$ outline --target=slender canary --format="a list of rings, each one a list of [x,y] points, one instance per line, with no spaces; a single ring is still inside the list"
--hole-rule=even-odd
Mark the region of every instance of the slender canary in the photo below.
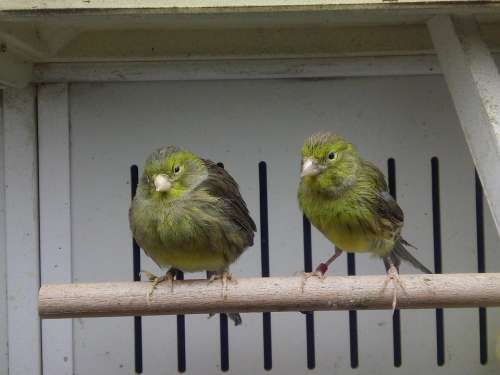
[[[226,170],[209,160],[203,159],[189,151],[173,146],[169,146],[157,150],[147,158],[135,197],[132,202],[129,212],[129,223],[134,238],[147,255],[153,259],[158,266],[165,269],[169,268],[164,277],[157,277],[146,271],[153,283],[150,292],[150,296],[158,282],[166,280],[171,282],[177,270],[189,272],[205,271],[214,278],[222,278],[223,284],[227,282],[229,265],[236,261],[246,248],[253,245],[254,234],[256,227],[240,194],[238,185]],[[242,323],[239,314],[229,314],[236,324]]]
[[[404,220],[403,212],[389,192],[384,176],[376,166],[362,158],[354,146],[334,133],[316,133],[306,140],[301,149],[301,174],[298,192],[299,206],[312,224],[335,245],[335,254],[316,268],[315,275],[324,275],[331,263],[343,252],[369,252],[382,258],[384,262],[389,279],[400,284],[397,270],[402,259],[423,272],[432,273],[404,248],[409,245],[401,236]],[[393,300],[393,308],[397,300]]]

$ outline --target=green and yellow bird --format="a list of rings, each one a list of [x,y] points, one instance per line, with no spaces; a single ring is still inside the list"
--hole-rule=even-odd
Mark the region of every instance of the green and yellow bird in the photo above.
[[[343,252],[367,252],[383,258],[389,280],[399,283],[398,267],[402,259],[423,272],[432,273],[406,250],[405,245],[410,246],[401,236],[404,220],[403,212],[389,192],[384,176],[377,167],[362,158],[354,146],[335,134],[327,132],[314,134],[306,140],[301,149],[301,175],[298,193],[299,206],[312,224],[335,245],[335,254],[317,267],[314,275],[324,275],[331,263]],[[395,291],[393,303],[393,309],[397,300]]]
[[[172,282],[176,270],[191,272],[206,271],[210,279],[221,278],[224,286],[230,276],[228,272],[229,265],[236,261],[246,248],[253,245],[254,234],[256,227],[240,194],[238,185],[226,170],[209,160],[203,159],[188,151],[172,145],[153,152],[146,160],[143,173],[140,179],[136,195],[132,202],[129,212],[129,220],[132,233],[139,246],[162,268],[170,267],[164,277],[157,277],[145,271],[153,283],[149,297],[158,283],[165,280]],[[241,322],[240,314],[229,314],[237,326]]]

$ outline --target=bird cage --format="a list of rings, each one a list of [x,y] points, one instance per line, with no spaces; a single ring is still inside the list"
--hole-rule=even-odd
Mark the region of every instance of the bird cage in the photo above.
[[[499,132],[500,80],[498,66],[500,3],[496,1],[241,1],[68,1],[5,1],[0,4],[0,134],[0,208],[0,374],[18,375],[111,374],[294,374],[497,374],[500,366],[496,351],[500,322],[498,273],[500,269],[500,143]],[[230,269],[238,282],[230,288],[243,287],[245,278],[275,277],[297,289],[300,275],[331,255],[334,246],[304,219],[297,204],[301,144],[311,133],[323,130],[343,135],[386,174],[391,192],[405,212],[404,237],[418,248],[414,254],[436,273],[453,274],[489,273],[492,287],[465,308],[436,308],[395,310],[345,309],[350,311],[280,312],[255,309],[242,315],[244,324],[235,328],[223,313],[209,319],[206,313],[178,315],[88,317],[84,312],[72,319],[40,319],[38,311],[39,286],[52,284],[106,283],[111,292],[100,297],[105,304],[121,282],[139,281],[141,268],[159,274],[157,266],[133,243],[128,224],[128,207],[146,156],[161,145],[177,144],[223,165],[237,181],[257,227],[255,242]],[[335,261],[323,285],[338,276],[384,275],[383,262],[370,256],[348,254]],[[444,276],[440,284],[449,286],[450,301],[476,279],[476,275],[461,276],[453,283]],[[202,273],[184,273],[184,280],[206,278]],[[402,275],[416,272],[403,264]]]

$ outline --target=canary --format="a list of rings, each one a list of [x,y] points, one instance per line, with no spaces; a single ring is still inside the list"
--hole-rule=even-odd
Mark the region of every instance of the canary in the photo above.
[[[160,267],[168,270],[164,277],[157,277],[145,271],[153,283],[149,297],[158,283],[167,280],[171,282],[177,270],[188,272],[207,271],[207,275],[212,275],[211,279],[222,278],[223,284],[230,278],[229,267],[248,247],[252,246],[256,227],[240,194],[238,185],[227,171],[210,160],[200,158],[191,152],[175,146],[168,146],[157,150],[147,158],[137,191],[129,211],[129,223],[134,238],[147,255]],[[238,314],[229,314],[236,325],[242,322]]]
[[[403,212],[389,192],[384,176],[376,166],[361,157],[355,146],[333,133],[315,133],[304,142],[301,151],[301,172],[298,193],[299,205],[305,215],[318,230],[335,245],[335,252],[328,260],[317,267],[314,275],[324,275],[331,263],[343,252],[367,252],[382,258],[388,275],[387,281],[393,281],[401,286],[398,274],[398,267],[403,259],[424,273],[433,273],[418,261],[404,246],[410,246],[401,236],[404,220]],[[393,310],[396,304],[396,294],[394,294]]]

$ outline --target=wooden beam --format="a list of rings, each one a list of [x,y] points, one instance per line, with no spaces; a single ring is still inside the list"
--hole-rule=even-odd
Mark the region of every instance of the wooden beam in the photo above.
[[[151,284],[146,282],[101,283],[91,284],[50,284],[42,286],[39,293],[39,316],[46,319],[62,318],[176,314],[194,314],[222,312],[306,311],[321,310],[390,309],[392,305],[394,286],[391,282],[385,287],[386,276],[328,277],[324,279],[310,278],[303,284],[303,277],[275,278],[250,278],[229,282],[225,290],[219,281],[207,284],[207,280],[197,280],[175,281],[172,288],[166,283],[159,284],[150,301],[147,296]],[[398,288],[398,309],[449,307],[500,306],[500,273],[484,274],[406,275],[401,277],[403,289]]]
[[[39,83],[74,82],[116,82],[196,80],[243,79],[321,78],[330,77],[351,77],[425,75],[440,74],[439,64],[434,56],[383,56],[379,57],[348,57],[305,59],[291,59],[219,60],[195,61],[126,62],[64,63],[35,64],[33,81]]]
[[[255,11],[255,8],[275,8],[287,11],[297,8],[307,8],[319,10],[324,9],[352,9],[360,11],[371,9],[387,9],[398,10],[406,7],[419,8],[462,7],[472,7],[476,4],[484,6],[498,4],[496,0],[457,0],[453,1],[447,0],[400,0],[395,3],[390,3],[386,0],[318,0],[314,1],[300,0],[179,0],[175,1],[153,0],[138,1],[134,0],[115,0],[112,4],[107,0],[96,0],[90,1],[70,0],[66,1],[56,0],[3,0],[0,6],[0,11],[23,11],[35,13],[42,11],[61,11],[68,12],[82,10],[106,10],[116,12],[120,10],[141,10],[156,14],[167,11],[176,13],[191,11],[205,12],[222,11]]]
[[[485,191],[486,198],[490,206],[497,229],[500,233],[500,76],[496,65],[487,47],[480,36],[478,24],[473,17],[452,18],[448,16],[436,16],[427,23],[440,63],[441,67],[455,106],[470,151]]]

